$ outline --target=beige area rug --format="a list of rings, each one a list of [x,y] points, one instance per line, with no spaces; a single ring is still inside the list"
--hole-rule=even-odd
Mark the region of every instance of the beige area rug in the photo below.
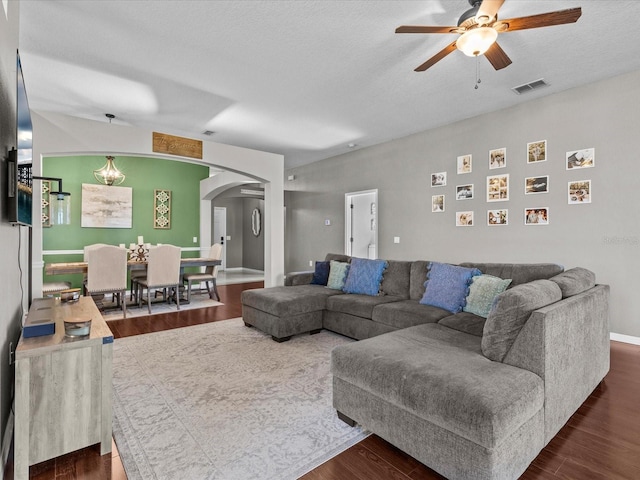
[[[102,299],[98,298],[94,299],[105,320],[109,321],[123,319],[122,309],[116,306],[110,295]],[[215,306],[224,305],[221,302],[210,299],[208,294],[192,294],[190,304],[180,303],[180,311],[204,308]],[[159,296],[155,299],[152,298],[151,315],[176,312],[177,308],[175,303],[168,304],[162,301],[162,297]],[[127,307],[127,319],[132,318],[149,315],[147,305],[143,303],[141,308],[132,304],[128,300]]]
[[[170,480],[294,480],[366,437],[369,433],[348,426],[339,420],[332,406],[332,378],[330,372],[330,352],[334,347],[353,341],[328,331],[313,335],[294,336],[289,342],[276,343],[267,335],[247,326],[240,318],[119,339],[114,342],[113,383],[114,389],[113,422],[114,438],[129,480],[165,479]]]

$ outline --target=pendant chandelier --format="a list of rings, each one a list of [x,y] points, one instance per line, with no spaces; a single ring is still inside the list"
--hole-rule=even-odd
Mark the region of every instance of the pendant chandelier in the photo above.
[[[97,180],[102,184],[110,186],[114,185],[118,185],[124,182],[125,176],[122,172],[118,170],[114,163],[114,156],[106,156],[107,162],[103,167],[97,170],[94,170],[94,175]]]

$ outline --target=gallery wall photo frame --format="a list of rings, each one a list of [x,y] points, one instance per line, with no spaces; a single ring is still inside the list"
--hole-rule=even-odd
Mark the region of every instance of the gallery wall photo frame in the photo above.
[[[465,227],[473,226],[474,216],[474,211],[460,211],[456,213],[456,226]]]
[[[525,195],[540,194],[549,193],[549,175],[543,175],[539,176],[527,177],[525,179]]]
[[[524,224],[529,226],[530,225],[549,225],[549,207],[532,207],[524,209]]]
[[[457,174],[466,174],[472,172],[472,154],[465,154],[457,157]]]
[[[547,160],[547,140],[540,140],[533,142],[527,143],[527,163],[529,164],[543,162]]]
[[[595,148],[586,148],[588,149],[577,150],[566,152],[566,169],[571,170],[583,168],[591,168],[595,166]]]
[[[506,147],[489,150],[489,169],[495,169],[502,168],[506,167]]]
[[[492,226],[504,226],[508,225],[508,209],[498,209],[494,210],[487,210],[487,225]]]
[[[445,195],[433,195],[432,198],[432,213],[441,213],[445,211]]]
[[[509,201],[509,174],[487,176],[487,202]]]
[[[431,186],[433,187],[437,187],[446,186],[447,182],[447,171],[443,172],[431,173]]]
[[[456,200],[468,200],[474,198],[474,184],[466,184],[464,185],[460,185],[456,186]]]
[[[568,204],[586,204],[591,203],[592,199],[592,191],[591,180],[580,180],[576,181],[568,181]]]

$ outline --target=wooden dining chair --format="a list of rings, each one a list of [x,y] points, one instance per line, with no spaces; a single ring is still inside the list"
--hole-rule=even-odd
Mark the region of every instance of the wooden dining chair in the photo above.
[[[159,288],[163,289],[163,296],[164,302],[172,298],[171,290],[167,295],[167,289],[175,289],[175,298],[178,310],[180,309],[179,298],[180,275],[181,261],[181,248],[171,245],[161,245],[150,247],[148,256],[146,277],[136,279],[138,290],[137,289],[138,304],[140,308],[143,301],[147,303],[149,313],[151,313],[151,290]],[[147,295],[146,299],[142,296],[145,288],[147,289]]]
[[[85,258],[87,262],[87,278],[85,286],[85,292],[89,295],[112,293],[117,305],[122,308],[123,317],[126,318],[127,263],[127,250],[120,247],[109,245],[100,245],[85,249]]]
[[[188,273],[183,275],[183,282],[187,282],[187,302],[191,301],[190,300],[193,283],[198,283],[205,282],[206,287],[209,294],[210,299],[214,299],[214,293],[217,300],[219,301],[220,299],[217,288],[216,280],[219,266],[215,265],[216,266],[207,266],[205,272],[193,273]],[[215,243],[211,247],[208,258],[216,260],[220,260],[222,255],[222,250],[223,246],[219,243]],[[210,281],[212,283],[212,287],[208,286]]]

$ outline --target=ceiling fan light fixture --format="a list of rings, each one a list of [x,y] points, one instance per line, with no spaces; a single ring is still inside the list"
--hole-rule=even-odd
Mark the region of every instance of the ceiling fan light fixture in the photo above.
[[[484,54],[496,41],[498,34],[496,30],[490,27],[479,27],[467,31],[460,36],[456,42],[456,48],[461,51],[466,55],[472,57]]]

